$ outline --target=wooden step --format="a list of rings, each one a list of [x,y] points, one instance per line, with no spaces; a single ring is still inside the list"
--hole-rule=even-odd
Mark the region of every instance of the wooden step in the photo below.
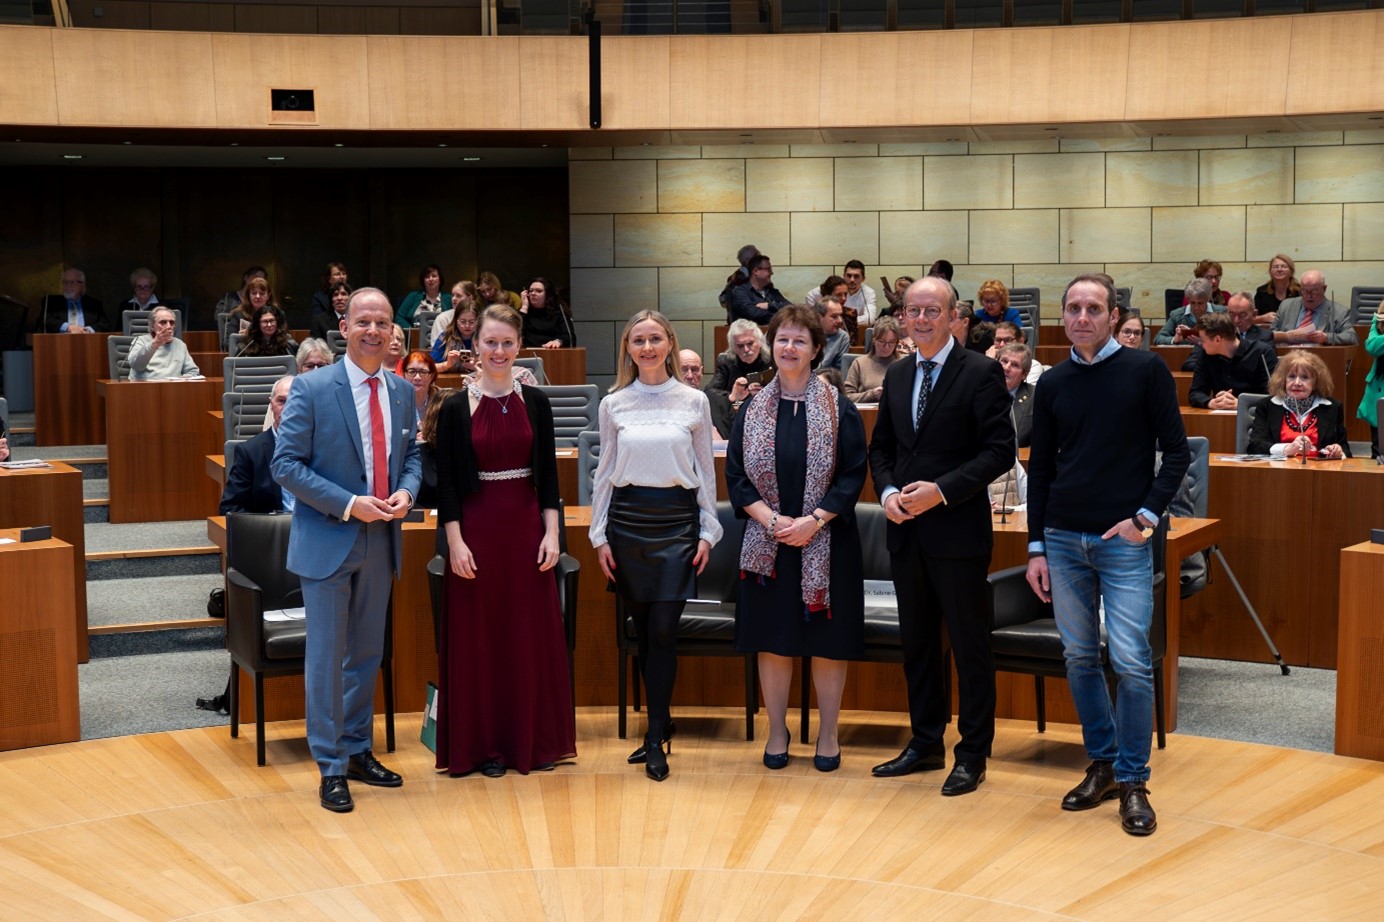
[[[191,619],[98,626],[89,628],[90,635],[107,635],[213,627],[224,627],[226,619],[205,617]]]

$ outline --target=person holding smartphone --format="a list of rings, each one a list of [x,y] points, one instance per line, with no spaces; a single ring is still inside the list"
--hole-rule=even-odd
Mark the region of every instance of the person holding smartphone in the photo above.
[[[716,358],[714,375],[709,389],[725,394],[736,408],[745,400],[759,391],[773,375],[773,365],[764,333],[755,322],[742,318],[731,323],[727,331],[728,348]]]
[[[550,349],[571,347],[575,345],[575,334],[567,307],[558,297],[554,287],[546,278],[536,277],[520,294],[521,306],[519,310],[524,319],[524,347]]]
[[[431,356],[440,374],[458,374],[467,375],[475,371],[475,338],[478,322],[477,307],[473,300],[456,304],[447,327],[434,343],[431,349]],[[455,290],[453,296],[455,304],[456,295]]]

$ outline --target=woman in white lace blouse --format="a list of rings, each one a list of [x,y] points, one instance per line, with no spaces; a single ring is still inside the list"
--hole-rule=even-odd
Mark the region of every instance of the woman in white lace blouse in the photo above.
[[[707,396],[681,382],[676,361],[679,350],[675,331],[663,314],[645,309],[631,318],[624,330],[619,347],[617,381],[598,409],[602,450],[594,479],[590,539],[605,573],[637,627],[640,663],[648,699],[648,725],[643,744],[628,758],[631,763],[644,763],[647,776],[658,782],[670,773],[663,746],[674,735],[669,711],[676,670],[676,630],[686,601],[695,592],[695,575],[703,569],[722,532],[716,513],[712,440],[714,433]]]

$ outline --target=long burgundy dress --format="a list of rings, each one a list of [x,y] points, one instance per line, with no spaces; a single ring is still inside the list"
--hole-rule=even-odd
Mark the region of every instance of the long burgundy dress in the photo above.
[[[480,491],[462,497],[462,535],[475,558],[476,578],[464,579],[446,570],[445,615],[441,629],[440,700],[437,733],[437,769],[463,775],[493,760],[526,775],[532,768],[575,756],[575,729],[568,666],[554,574],[538,570],[538,551],[544,529],[532,475],[505,479],[483,479]],[[528,468],[532,461],[533,433],[518,392],[502,400],[483,395],[471,417],[472,444],[478,470],[484,474]]]

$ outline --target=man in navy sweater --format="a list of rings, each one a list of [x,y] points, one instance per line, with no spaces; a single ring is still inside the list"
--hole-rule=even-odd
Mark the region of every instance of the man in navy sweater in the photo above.
[[[1091,764],[1083,781],[1063,798],[1063,810],[1086,810],[1118,795],[1123,829],[1131,835],[1150,835],[1157,826],[1148,790],[1153,701],[1152,653],[1148,637],[1153,615],[1151,534],[1184,477],[1190,458],[1171,373],[1158,355],[1121,346],[1111,337],[1116,315],[1116,291],[1108,275],[1077,276],[1068,286],[1062,298],[1062,321],[1072,348],[1071,359],[1044,373],[1035,390],[1028,493],[1029,553],[1027,580],[1041,599],[1051,601],[1062,638],[1069,682]],[[1119,677],[1117,706],[1110,699],[1099,654],[1099,606],[1103,599],[1110,664]],[[1154,477],[1155,451],[1163,451],[1162,466]]]

